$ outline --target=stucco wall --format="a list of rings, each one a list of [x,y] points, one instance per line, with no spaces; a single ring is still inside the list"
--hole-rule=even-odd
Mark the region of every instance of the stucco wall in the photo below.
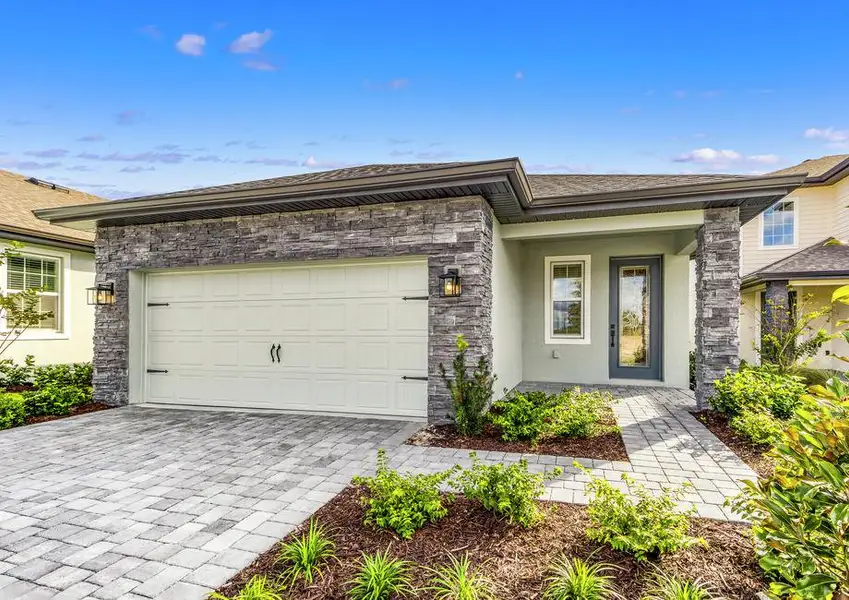
[[[741,229],[741,274],[746,275],[763,267],[823,240],[834,234],[837,214],[835,195],[835,186],[800,188],[788,195],[786,199],[796,201],[797,219],[797,243],[794,247],[771,248],[761,248],[763,214],[745,224]],[[845,223],[849,228],[849,215]]]
[[[97,307],[94,360],[95,399],[111,404],[127,404],[130,393],[130,371],[131,325],[130,273],[138,270],[294,261],[401,256],[427,256],[429,276],[429,419],[443,421],[452,404],[438,370],[440,363],[449,364],[454,355],[456,334],[463,333],[470,345],[469,358],[474,361],[481,355],[492,356],[491,321],[492,299],[492,238],[493,216],[490,206],[480,196],[454,199],[369,206],[144,225],[101,227],[97,231],[96,248],[98,281],[114,281],[116,290],[115,305]],[[464,294],[458,298],[439,298],[437,278],[448,266],[460,268]]]
[[[495,220],[493,232],[493,367],[498,379],[496,383],[496,398],[502,397],[504,388],[511,389],[521,382],[523,375],[522,328],[523,309],[522,294],[522,246],[520,241],[503,241],[500,236],[501,226]]]
[[[674,386],[684,388],[688,386],[689,278],[689,258],[674,254],[676,247],[675,234],[670,232],[631,236],[601,236],[565,241],[527,241],[523,243],[522,277],[523,325],[523,371],[525,380],[585,383],[609,383],[608,371],[609,279],[609,258],[647,255],[664,255],[663,383],[645,381],[633,383]],[[591,254],[591,309],[590,313],[591,343],[582,345],[566,344],[545,344],[544,313],[545,309],[544,292],[545,272],[544,261],[546,256],[580,255]],[[560,359],[551,356],[554,350],[558,351]]]
[[[760,358],[755,350],[755,345],[759,343],[758,338],[760,330],[759,325],[760,312],[757,297],[757,293],[753,291],[748,291],[741,294],[740,335],[740,358],[751,364],[757,364]]]
[[[84,362],[91,361],[93,350],[94,307],[87,305],[86,289],[94,284],[95,262],[93,253],[51,248],[47,246],[28,245],[22,251],[42,251],[46,254],[59,256],[64,261],[69,258],[69,269],[65,270],[63,261],[63,275],[67,272],[67,278],[63,283],[63,293],[65,297],[63,323],[63,331],[56,333],[31,329],[25,332],[23,336],[11,345],[1,358],[11,358],[19,362],[30,354],[34,356],[37,364],[46,364]],[[4,280],[0,285],[0,289],[6,289]]]

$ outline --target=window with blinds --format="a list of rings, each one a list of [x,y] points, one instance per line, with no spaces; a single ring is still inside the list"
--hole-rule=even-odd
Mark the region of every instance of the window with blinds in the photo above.
[[[60,269],[60,260],[51,258],[23,255],[9,257],[6,266],[6,292],[11,294],[33,289],[38,290],[39,302],[38,311],[43,312],[51,312],[53,316],[45,319],[38,325],[30,328],[55,330],[59,330],[59,313],[61,304],[60,281],[59,275]]]

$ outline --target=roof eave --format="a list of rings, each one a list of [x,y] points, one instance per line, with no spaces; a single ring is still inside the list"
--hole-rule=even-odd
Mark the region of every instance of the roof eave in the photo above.
[[[793,271],[762,273],[754,273],[741,279],[741,290],[770,281],[786,281],[796,279],[843,279],[849,277],[849,269],[845,270],[821,271]]]
[[[849,176],[849,159],[846,159],[833,167],[823,174],[818,176],[806,178],[805,185],[810,187],[819,186],[832,185],[837,183],[848,176]]]
[[[0,225],[0,238],[8,239],[25,243],[29,243],[60,247],[68,249],[87,251],[92,251],[94,247],[94,241],[81,239],[70,236],[64,236],[5,225]]]

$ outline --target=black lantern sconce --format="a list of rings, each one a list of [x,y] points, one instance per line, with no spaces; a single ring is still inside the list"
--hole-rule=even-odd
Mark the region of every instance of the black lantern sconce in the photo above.
[[[459,270],[455,268],[451,268],[446,270],[443,274],[438,276],[439,281],[440,297],[459,297],[462,293],[461,278],[459,274]]]
[[[87,303],[90,305],[109,305],[114,304],[115,300],[114,289],[114,283],[97,283],[95,287],[87,288]]]

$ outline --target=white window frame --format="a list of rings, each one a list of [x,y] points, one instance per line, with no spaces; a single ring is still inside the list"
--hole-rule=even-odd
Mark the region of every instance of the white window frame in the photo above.
[[[545,267],[544,301],[545,345],[574,344],[591,344],[591,255],[574,255],[572,256],[547,256],[544,261]],[[553,320],[552,283],[554,264],[583,263],[582,302],[582,336],[556,335],[552,332]]]
[[[58,260],[59,262],[57,287],[59,296],[59,313],[56,317],[58,328],[54,330],[47,329],[29,328],[17,339],[22,340],[65,340],[70,338],[71,316],[71,292],[69,283],[71,271],[71,253],[56,250],[24,245],[23,247],[16,248],[14,251],[22,256],[30,256],[34,258]],[[7,274],[7,267],[5,263],[0,266],[0,290],[6,292],[8,279]],[[0,331],[7,332],[6,320],[0,317]],[[12,247],[7,244],[0,242],[0,250]]]
[[[785,198],[771,205],[767,210],[771,209],[777,204],[783,202],[793,202],[793,240],[792,244],[774,245],[764,245],[765,221],[765,215],[766,211],[762,212],[759,217],[759,248],[764,250],[781,249],[790,249],[798,247],[799,229],[799,220],[800,203],[798,198]]]

